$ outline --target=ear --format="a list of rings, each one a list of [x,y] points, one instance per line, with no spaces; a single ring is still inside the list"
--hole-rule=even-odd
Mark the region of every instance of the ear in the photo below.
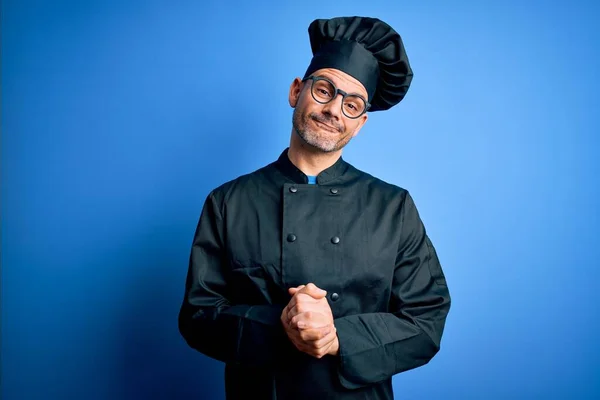
[[[368,119],[368,115],[369,114],[365,113],[359,118],[359,122],[355,130],[352,135],[352,137],[355,137],[364,125]]]
[[[289,103],[292,108],[295,108],[302,89],[303,88],[303,84],[301,79],[297,77],[298,78],[295,78],[290,87],[289,94]]]

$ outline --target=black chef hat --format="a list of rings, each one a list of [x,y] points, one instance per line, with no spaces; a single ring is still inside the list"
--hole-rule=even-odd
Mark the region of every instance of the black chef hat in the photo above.
[[[413,74],[401,38],[397,32],[384,22],[376,18],[358,17],[340,17],[329,19],[317,19],[312,22],[308,29],[313,58],[305,74],[305,78],[317,70],[323,68],[332,68],[340,70],[352,76],[363,84],[368,94],[368,100],[371,105],[369,111],[386,110],[399,103],[404,97],[410,85]]]

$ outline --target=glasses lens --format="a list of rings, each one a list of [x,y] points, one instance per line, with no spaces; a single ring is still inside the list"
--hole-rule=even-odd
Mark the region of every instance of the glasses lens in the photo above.
[[[347,116],[351,118],[355,118],[361,115],[364,111],[366,107],[365,101],[360,97],[353,95],[348,95],[344,100],[342,107],[344,112]]]
[[[312,87],[312,93],[314,97],[317,101],[322,103],[326,103],[332,100],[333,95],[335,91],[335,89],[332,84],[327,81],[323,80],[314,80]]]
[[[314,79],[312,86],[312,95],[317,102],[324,104],[329,102],[333,99],[336,89],[331,82],[321,79]],[[365,112],[366,106],[366,102],[361,97],[354,95],[347,95],[344,100],[342,106],[343,113],[350,118],[357,118]]]

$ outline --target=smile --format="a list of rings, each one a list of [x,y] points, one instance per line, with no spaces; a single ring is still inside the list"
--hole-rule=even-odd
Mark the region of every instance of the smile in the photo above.
[[[331,131],[332,132],[339,133],[339,130],[331,126],[321,122],[315,119],[314,120],[315,122],[323,127],[327,130]]]

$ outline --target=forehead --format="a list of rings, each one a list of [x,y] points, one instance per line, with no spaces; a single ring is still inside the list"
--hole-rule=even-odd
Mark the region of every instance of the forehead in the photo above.
[[[339,88],[349,93],[356,93],[361,95],[367,99],[367,92],[364,86],[356,79],[350,75],[340,70],[331,68],[323,68],[325,69],[320,69],[314,72],[312,75],[325,77],[329,79]]]

